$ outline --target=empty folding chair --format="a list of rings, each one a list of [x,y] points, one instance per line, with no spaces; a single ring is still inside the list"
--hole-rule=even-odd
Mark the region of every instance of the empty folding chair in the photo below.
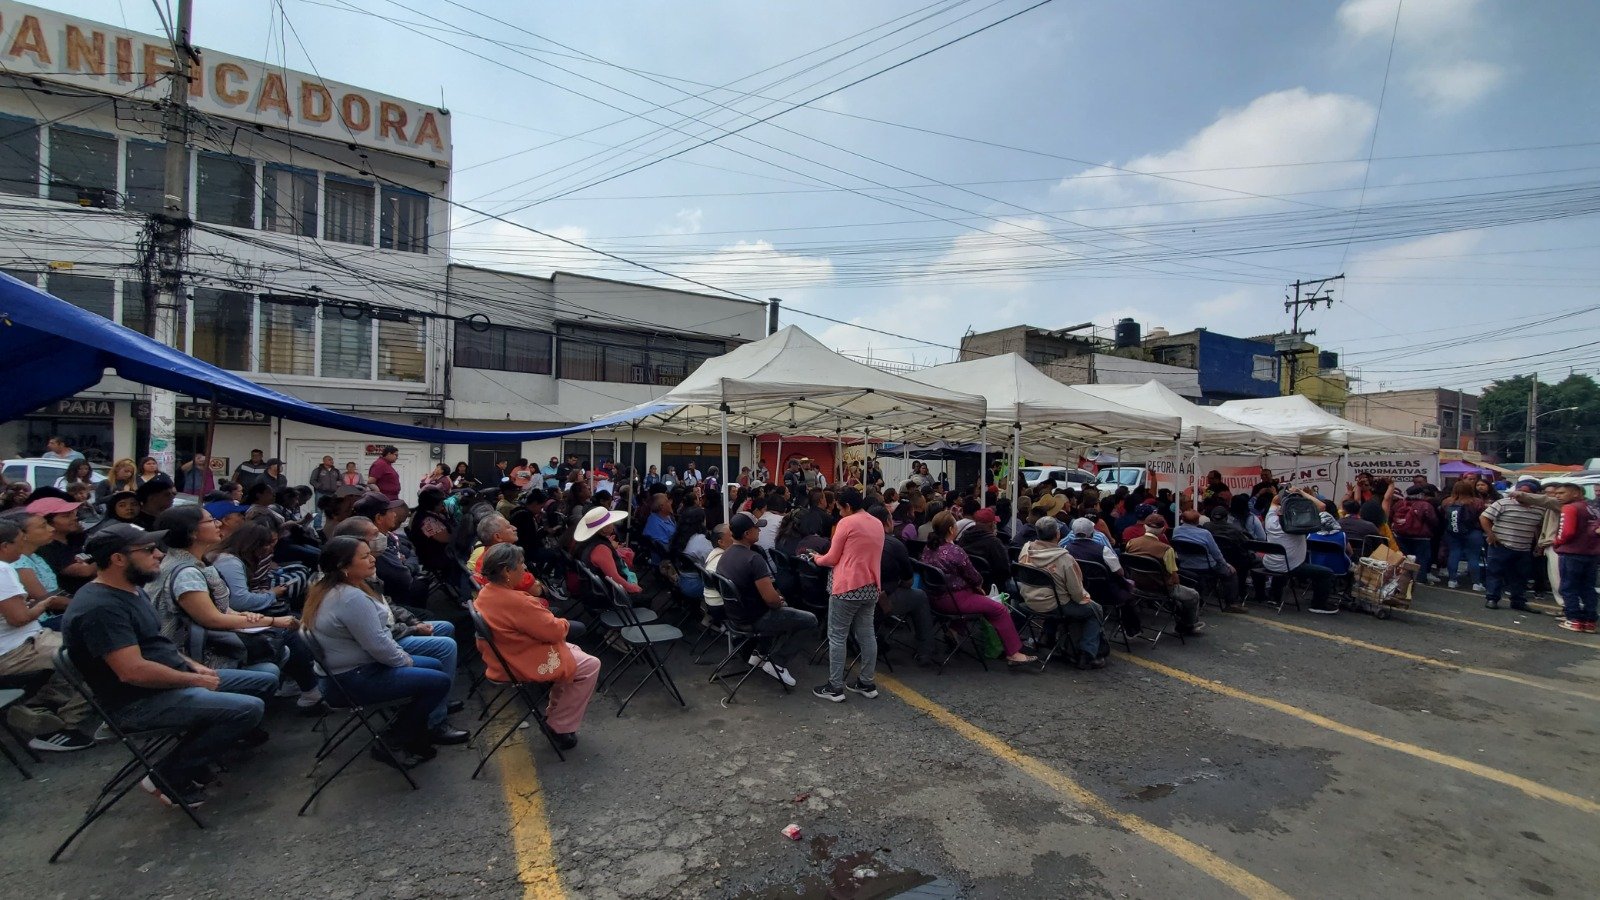
[[[78,825],[50,856],[49,861],[55,863],[71,843],[96,820],[107,812],[146,777],[166,796],[181,808],[198,829],[205,827],[192,806],[184,798],[184,793],[176,789],[157,768],[181,744],[187,730],[180,728],[169,728],[128,731],[121,728],[96,699],[64,647],[55,654],[54,667],[89,704],[94,714],[103,720],[116,739],[133,757],[105,782]]]
[[[912,560],[912,566],[929,598],[935,623],[951,642],[951,651],[942,658],[936,671],[941,674],[945,666],[961,650],[964,641],[970,655],[979,661],[986,672],[988,667],[982,651],[976,643],[973,632],[982,620],[981,616],[971,614],[947,613],[940,610],[940,599],[947,601],[947,608],[955,609],[954,595],[942,571],[923,562]]]
[[[24,696],[24,690],[11,688],[0,690],[0,726],[36,763],[42,761],[27,745],[26,739],[14,731],[5,721],[6,709]],[[3,742],[0,742],[0,753],[27,779],[32,779],[31,773]]]
[[[539,704],[548,699],[551,685],[547,683],[523,681],[501,652],[490,629],[473,602],[468,607],[477,635],[488,646],[492,656],[506,676],[506,680],[496,680],[485,673],[485,683],[500,688],[493,700],[487,700],[482,723],[472,735],[469,744],[474,744],[483,733],[512,702],[521,700],[524,707],[523,713],[481,758],[470,778],[475,780],[489,760],[530,717],[555,751],[559,759],[564,761],[564,755],[547,724]]]
[[[324,740],[315,755],[313,765],[306,777],[315,778],[319,766],[352,738],[365,734],[358,747],[324,779],[318,782],[296,814],[303,816],[317,796],[364,753],[374,748],[396,760],[395,750],[381,732],[398,709],[410,702],[409,698],[401,698],[379,703],[362,704],[357,702],[336,678],[328,677],[321,680],[328,688],[324,696],[329,711],[324,718],[341,712],[345,714],[333,730],[325,732]],[[301,636],[310,652],[318,672],[330,672],[322,649],[312,633],[302,630]],[[419,787],[408,770],[396,765],[396,769],[414,791]]]
[[[622,702],[617,713],[619,717],[630,701],[646,683],[653,678],[659,681],[683,707],[687,705],[666,668],[666,661],[672,650],[683,637],[681,629],[663,623],[641,621],[640,614],[649,610],[636,610],[632,605],[629,595],[618,585],[608,579],[601,579],[611,595],[612,609],[621,625],[614,631],[627,648],[609,680],[600,687],[605,691],[638,662],[648,667],[646,673]]]

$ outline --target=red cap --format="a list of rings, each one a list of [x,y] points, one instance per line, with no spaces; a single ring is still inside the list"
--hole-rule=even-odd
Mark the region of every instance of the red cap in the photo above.
[[[996,524],[998,521],[998,517],[994,510],[988,507],[984,507],[975,512],[973,516],[974,522],[982,524]]]
[[[47,497],[32,501],[25,507],[28,513],[45,516],[77,511],[84,504],[56,497]]]

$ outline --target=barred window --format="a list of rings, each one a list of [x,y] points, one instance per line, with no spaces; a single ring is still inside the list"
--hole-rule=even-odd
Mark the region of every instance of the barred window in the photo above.
[[[261,344],[259,366],[260,371],[273,374],[310,376],[315,374],[315,321],[316,307],[313,303],[263,294],[261,298],[260,317]]]
[[[377,363],[377,376],[380,380],[410,382],[424,382],[426,373],[425,322],[419,318],[409,321],[401,321],[384,318],[377,321],[378,352]]]
[[[321,373],[322,377],[372,380],[372,320],[367,313],[347,308],[324,306],[322,310]]]
[[[9,116],[0,116],[0,192],[23,196],[38,197],[40,161],[40,126],[32,120]]]
[[[91,313],[110,319],[113,315],[114,283],[107,279],[52,272],[48,275],[45,290],[55,296]]]

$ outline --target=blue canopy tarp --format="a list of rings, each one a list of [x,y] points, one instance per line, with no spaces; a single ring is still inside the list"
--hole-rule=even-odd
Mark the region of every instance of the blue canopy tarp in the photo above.
[[[631,416],[609,417],[565,428],[518,431],[466,431],[396,424],[338,412],[278,392],[193,357],[0,273],[0,422],[15,419],[98,384],[108,368],[127,380],[301,422],[359,434],[435,443],[462,443],[540,440],[625,424],[633,420]]]

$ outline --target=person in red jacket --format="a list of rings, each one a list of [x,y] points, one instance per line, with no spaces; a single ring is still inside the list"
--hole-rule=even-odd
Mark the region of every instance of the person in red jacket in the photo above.
[[[1596,633],[1597,607],[1596,579],[1600,572],[1600,519],[1588,504],[1582,487],[1574,483],[1551,480],[1545,482],[1546,487],[1553,485],[1557,488],[1552,497],[1525,492],[1513,494],[1514,499],[1523,505],[1559,509],[1560,520],[1553,547],[1558,559],[1563,616],[1557,626],[1574,632]]]
[[[545,717],[558,747],[565,751],[577,746],[577,734],[598,681],[601,662],[567,640],[576,636],[569,621],[555,616],[542,596],[542,586],[535,580],[527,591],[518,588],[531,576],[526,569],[524,551],[514,543],[500,543],[489,548],[483,555],[482,574],[486,582],[473,602],[491,633],[497,648],[517,677],[524,681],[552,683]],[[499,658],[478,638],[488,679],[505,682],[510,674],[502,670]]]

